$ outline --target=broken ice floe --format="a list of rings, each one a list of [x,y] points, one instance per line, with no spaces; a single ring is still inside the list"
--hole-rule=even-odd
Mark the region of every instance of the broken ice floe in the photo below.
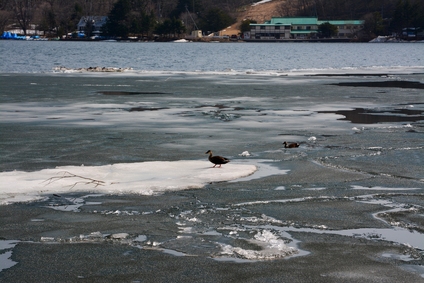
[[[257,250],[248,249],[244,249],[240,247],[236,247],[226,244],[219,243],[222,249],[219,255],[223,261],[227,256],[227,260],[234,258],[250,260],[268,260],[286,257],[294,254],[298,253],[298,250],[292,247],[287,246],[284,240],[268,230],[259,231],[252,239],[245,240],[249,243],[261,248]]]

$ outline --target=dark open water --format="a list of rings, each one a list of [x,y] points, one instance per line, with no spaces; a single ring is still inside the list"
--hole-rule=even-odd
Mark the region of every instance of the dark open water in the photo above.
[[[424,47],[420,44],[199,44],[32,42],[0,41],[1,60],[0,71],[0,171],[34,171],[65,165],[98,165],[152,161],[196,160],[205,158],[204,151],[211,149],[233,160],[258,164],[260,178],[210,184],[202,189],[180,191],[150,196],[119,194],[97,196],[81,193],[50,195],[44,201],[0,205],[0,281],[5,282],[238,282],[424,282],[424,172],[423,168],[424,152]],[[75,69],[95,66],[133,69],[122,73],[79,72]],[[282,141],[299,142],[300,148],[283,149]],[[1,183],[0,188],[5,188],[14,185]],[[247,150],[252,156],[239,156]]]

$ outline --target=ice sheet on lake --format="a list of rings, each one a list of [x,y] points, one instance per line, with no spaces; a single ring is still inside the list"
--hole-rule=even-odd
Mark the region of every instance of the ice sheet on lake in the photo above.
[[[14,248],[18,241],[12,240],[0,240],[0,272],[5,269],[9,268],[15,265],[18,262],[11,260],[12,253],[12,249]]]
[[[181,161],[126,163],[98,166],[65,166],[33,172],[12,171],[12,172],[0,172],[0,204],[9,204],[15,202],[24,202],[42,199],[43,195],[57,193],[69,193],[77,191],[86,191],[112,194],[131,193],[147,195],[151,195],[165,191],[201,188],[208,183],[233,180],[251,175],[257,170],[256,165],[231,163],[223,165],[222,168],[212,168],[212,164],[207,161],[189,160]]]
[[[375,190],[392,191],[401,191],[418,190],[422,190],[419,188],[401,188],[403,187],[397,188],[391,188],[378,186],[374,187],[367,187],[355,185],[354,186],[353,184],[352,189],[357,190]]]

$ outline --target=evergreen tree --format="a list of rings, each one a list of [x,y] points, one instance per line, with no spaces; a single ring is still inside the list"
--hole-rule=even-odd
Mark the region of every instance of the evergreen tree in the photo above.
[[[326,22],[321,24],[318,26],[318,31],[319,37],[329,38],[338,34],[338,30],[336,26],[329,23],[330,22]]]
[[[208,12],[201,19],[201,23],[200,25],[202,30],[206,31],[215,32],[223,29],[229,26],[234,23],[234,19],[230,17],[227,13],[222,10],[217,8],[215,8],[208,10]]]
[[[160,35],[167,38],[172,37],[174,38],[185,32],[185,28],[181,20],[174,18],[172,19],[167,19],[162,23],[157,25],[156,28],[155,32]]]
[[[106,34],[110,36],[116,37],[120,37],[127,38],[130,31],[131,24],[129,20],[129,15],[131,11],[131,5],[130,0],[119,0],[114,6],[109,14],[105,29]]]
[[[239,28],[241,33],[243,34],[245,32],[249,32],[251,29],[250,24],[255,24],[258,22],[254,20],[244,20],[240,26]]]
[[[374,13],[366,15],[364,18],[365,23],[364,24],[364,31],[369,37],[373,38],[376,36],[385,34],[384,33],[384,24],[383,19],[380,13],[378,12],[374,12]]]
[[[181,14],[182,14],[188,11],[188,12],[193,13],[200,12],[201,8],[201,6],[198,2],[198,0],[177,0],[178,3],[175,9],[170,13],[169,17],[172,18],[177,18],[181,16]]]
[[[403,28],[422,28],[424,25],[424,3],[419,1],[415,1],[412,5],[409,0],[398,0],[393,16],[391,23],[391,27],[392,31],[396,32],[399,34],[401,34]]]

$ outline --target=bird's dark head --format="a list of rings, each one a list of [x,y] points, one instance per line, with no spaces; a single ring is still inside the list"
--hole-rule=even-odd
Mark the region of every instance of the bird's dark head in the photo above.
[[[211,152],[213,151],[209,150],[206,152],[204,153],[206,154],[213,153]]]

